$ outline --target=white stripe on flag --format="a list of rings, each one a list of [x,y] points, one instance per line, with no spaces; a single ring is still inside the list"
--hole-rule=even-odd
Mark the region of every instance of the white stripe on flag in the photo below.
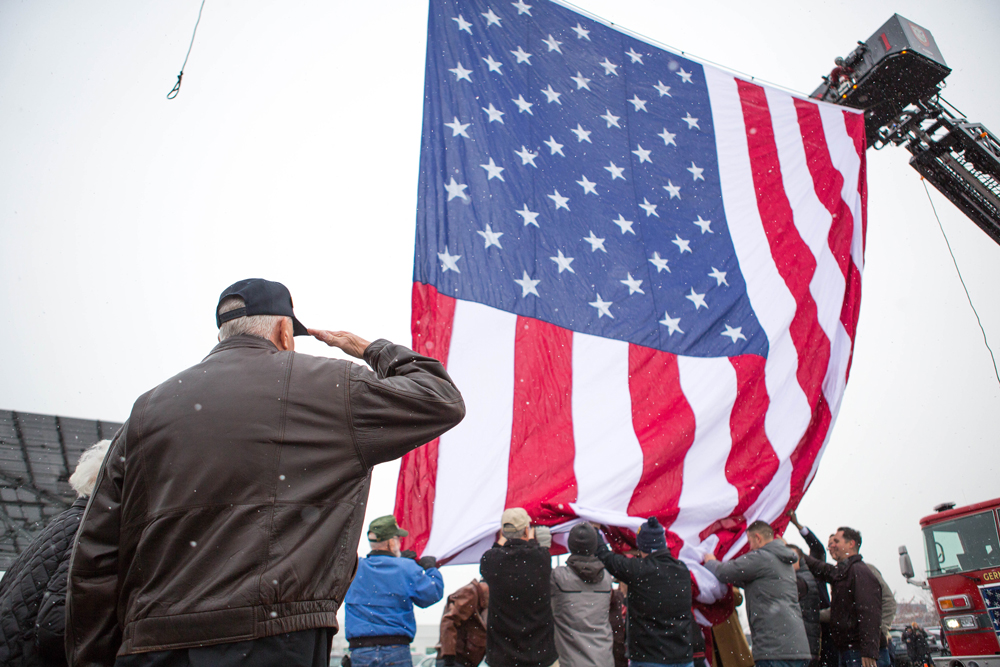
[[[629,518],[627,512],[632,494],[642,475],[643,453],[633,426],[629,379],[629,343],[580,333],[574,333],[572,359],[572,407],[575,454],[574,471],[577,482],[577,501],[571,506],[579,517],[609,525],[637,527],[642,522]]]
[[[741,102],[736,82],[731,76],[713,68],[706,68],[705,73],[709,89],[719,157],[720,178],[729,229],[747,286],[748,296],[759,321],[768,338],[769,350],[765,366],[765,379],[769,400],[765,423],[767,437],[780,462],[778,470],[765,491],[746,513],[748,523],[761,517],[760,505],[770,507],[783,497],[787,503],[790,492],[790,467],[785,464],[811,421],[812,411],[797,379],[798,354],[788,328],[796,312],[796,304],[776,266],[760,216],[755,190]],[[746,539],[743,535],[733,547],[739,549]]]
[[[456,301],[448,363],[448,371],[457,386],[461,387],[467,410],[465,420],[440,438],[433,520],[430,537],[424,553],[441,558],[449,556],[497,531],[507,496],[507,476],[512,425],[514,386],[514,351],[517,316],[488,306],[466,301]]]
[[[699,544],[699,533],[714,522],[727,516],[738,503],[738,491],[726,478],[725,469],[732,445],[730,418],[737,396],[736,373],[728,358],[701,358],[677,356],[679,381],[685,397],[695,416],[695,433],[693,442],[684,459],[681,493],[678,502],[679,512],[670,529],[688,544]]]
[[[845,111],[829,105],[819,105],[822,122],[834,166],[838,168],[844,178],[842,198],[850,206],[854,220],[854,228],[851,255],[858,270],[863,273],[864,263],[863,248],[862,201],[858,189],[861,165],[854,142],[848,133],[845,122]]]

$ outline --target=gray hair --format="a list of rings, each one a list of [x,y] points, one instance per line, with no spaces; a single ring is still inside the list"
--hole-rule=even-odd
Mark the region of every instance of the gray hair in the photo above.
[[[68,481],[79,497],[88,497],[92,494],[97,478],[111,442],[110,440],[101,440],[84,451],[81,455],[74,473],[70,476]]]
[[[285,316],[265,315],[253,315],[241,317],[222,323],[218,333],[220,342],[230,337],[243,334],[252,335],[270,340],[278,324],[283,320]],[[222,314],[245,307],[245,302],[241,296],[230,296],[223,300],[218,307],[218,314]]]

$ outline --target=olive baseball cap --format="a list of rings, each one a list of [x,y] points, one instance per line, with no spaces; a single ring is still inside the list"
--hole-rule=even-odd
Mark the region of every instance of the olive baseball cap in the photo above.
[[[368,540],[374,542],[383,542],[395,537],[407,536],[408,532],[397,525],[395,517],[391,515],[375,518],[370,524],[368,531]]]
[[[294,336],[308,335],[308,329],[294,316],[292,299],[288,289],[282,283],[260,279],[246,279],[235,283],[222,292],[219,299],[219,306],[227,297],[236,296],[241,297],[245,303],[245,307],[229,311],[220,315],[217,304],[216,315],[217,326],[221,327],[224,322],[246,316],[262,315],[286,316],[292,318]]]

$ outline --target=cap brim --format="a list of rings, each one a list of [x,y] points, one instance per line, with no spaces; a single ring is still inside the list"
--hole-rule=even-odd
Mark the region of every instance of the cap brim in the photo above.
[[[401,528],[397,527],[396,532],[396,536],[400,537],[407,536],[409,535],[408,531],[405,530]]]
[[[292,317],[293,325],[293,336],[302,336],[309,335],[307,328],[293,315]]]

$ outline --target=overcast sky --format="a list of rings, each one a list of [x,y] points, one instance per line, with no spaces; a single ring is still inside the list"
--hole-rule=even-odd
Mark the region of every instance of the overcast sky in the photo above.
[[[0,408],[122,422],[139,394],[202,358],[215,343],[214,307],[220,290],[240,278],[256,276],[283,281],[294,294],[297,314],[307,325],[410,343],[409,315],[427,6],[413,0],[387,2],[208,0],[178,99],[165,100],[182,62],[198,10],[199,0],[34,2],[6,0],[0,4],[0,373]],[[902,148],[868,152],[869,222],[862,306],[850,384],[827,453],[798,514],[823,537],[845,523],[863,531],[865,557],[879,566],[901,599],[918,593],[898,575],[896,547],[908,543],[918,571],[924,570],[918,520],[946,499],[965,504],[997,496],[1000,385],[918,176]],[[812,92],[837,55],[843,55],[897,12],[931,31],[952,71],[945,96],[972,119],[1000,132],[1000,92],[993,67],[1000,4],[986,0],[853,0],[831,4],[769,1],[704,3],[661,0],[580,0],[580,7],[685,52],[804,93]],[[933,189],[931,194],[991,343],[1000,350],[1000,248]],[[376,469],[368,518],[392,512],[397,465]],[[446,568],[446,592],[472,579],[476,567]],[[328,356],[328,347],[299,338],[298,351]],[[437,622],[439,605],[420,615],[421,622]]]

